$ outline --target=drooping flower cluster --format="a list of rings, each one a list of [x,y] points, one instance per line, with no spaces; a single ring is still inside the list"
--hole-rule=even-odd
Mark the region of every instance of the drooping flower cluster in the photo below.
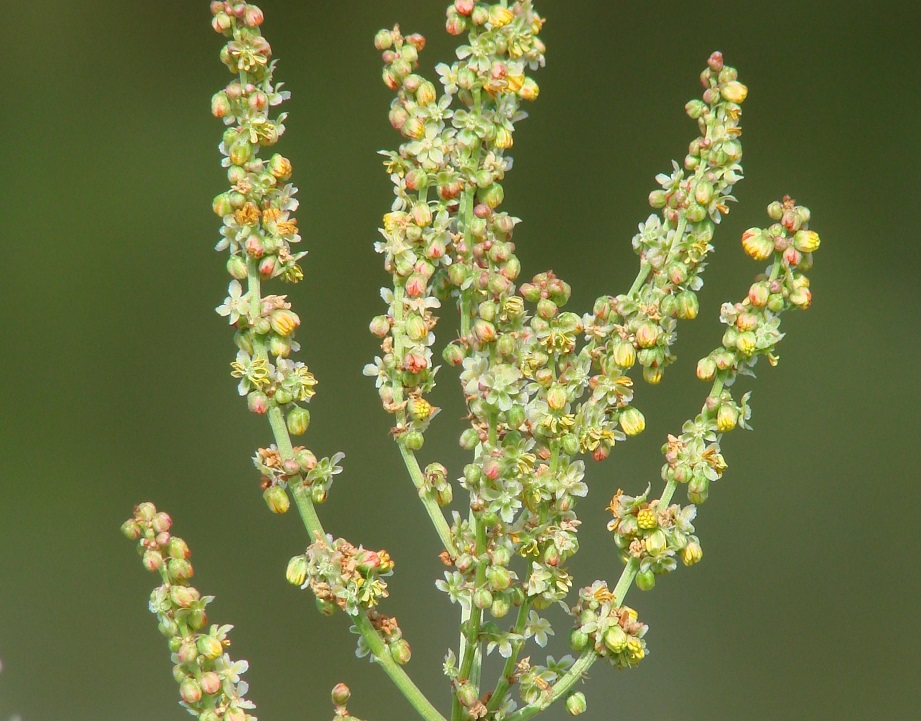
[[[693,504],[683,508],[675,504],[660,509],[660,500],[647,501],[649,489],[639,496],[633,497],[618,490],[608,507],[614,517],[608,524],[624,562],[634,558],[639,562],[636,583],[641,590],[648,590],[655,586],[655,576],[671,572],[677,567],[676,556],[680,557],[684,564],[690,566],[702,559],[702,549],[691,522],[695,518],[697,510]]]
[[[597,581],[591,586],[580,589],[578,603],[572,611],[577,623],[570,635],[570,645],[579,653],[591,648],[600,656],[606,658],[614,667],[625,668],[635,666],[647,655],[646,643],[643,639],[649,626],[638,621],[636,611],[628,607],[615,605],[615,598],[605,582]]]
[[[221,59],[235,78],[212,98],[212,113],[227,125],[220,147],[231,188],[217,196],[212,207],[224,222],[216,249],[228,252],[227,269],[232,277],[225,300],[216,310],[236,328],[237,357],[231,364],[231,375],[239,380],[239,394],[246,397],[249,410],[258,414],[284,412],[287,434],[302,435],[310,425],[310,412],[299,403],[308,403],[315,394],[316,379],[304,363],[289,359],[291,353],[300,350],[294,334],[301,321],[284,295],[261,295],[261,281],[277,278],[294,284],[304,277],[298,262],[307,252],[292,250],[301,239],[293,212],[298,208],[297,188],[289,182],[292,172],[291,161],[277,153],[264,160],[259,152],[275,145],[284,131],[285,112],[273,115],[274,109],[290,96],[273,78],[275,66],[270,46],[259,30],[264,15],[257,6],[237,0],[211,2],[213,29],[230,39],[221,52]],[[301,446],[287,454],[274,445],[258,450],[254,462],[263,475],[262,486],[267,505],[275,512],[285,512],[290,504],[286,490],[288,482],[296,479],[310,485],[315,503],[325,499],[331,475],[315,472],[315,467],[335,466],[341,455],[318,462],[313,454]]]
[[[226,637],[232,626],[208,625],[206,607],[215,597],[203,595],[188,582],[195,572],[189,560],[190,550],[184,540],[170,533],[172,522],[168,514],[158,511],[153,503],[145,502],[135,507],[133,516],[122,525],[122,531],[131,540],[137,541],[143,564],[150,571],[160,573],[163,583],[152,591],[149,604],[150,611],[158,617],[158,629],[167,638],[172,660],[174,678],[179,685],[180,704],[201,721],[257,721],[248,711],[256,707],[245,696],[249,687],[239,676],[249,668],[246,660],[233,661],[225,651],[230,642]]]

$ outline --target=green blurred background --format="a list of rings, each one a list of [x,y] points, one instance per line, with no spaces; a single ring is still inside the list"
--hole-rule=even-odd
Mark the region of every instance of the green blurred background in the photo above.
[[[579,583],[619,574],[602,509],[618,485],[635,492],[658,478],[664,436],[697,410],[707,389],[693,378],[694,362],[719,340],[718,304],[743,295],[756,268],[737,243],[743,228],[766,222],[765,205],[788,192],[810,207],[823,243],[813,275],[814,308],[788,318],[778,369],[763,368],[753,387],[755,433],[732,433],[724,445],[730,469],[698,516],[706,561],[628,599],[650,625],[650,659],[628,674],[597,665],[587,686],[590,719],[720,720],[916,718],[921,700],[918,507],[919,201],[921,197],[919,11],[908,3],[583,3],[545,1],[548,67],[538,75],[542,95],[517,133],[504,207],[525,220],[515,236],[526,275],[552,267],[575,287],[572,309],[586,311],[597,295],[626,289],[638,263],[628,245],[657,174],[683,155],[695,131],[681,107],[699,92],[697,76],[712,49],[721,49],[751,89],[743,110],[746,180],[736,187],[740,201],[719,230],[697,322],[682,325],[678,362],[659,387],[638,389],[650,427],[606,463],[589,465],[591,494],[581,506],[584,549],[573,566]],[[270,439],[267,424],[247,413],[227,372],[234,350],[226,323],[213,313],[227,285],[209,201],[225,186],[216,148],[223,126],[208,115],[209,97],[227,81],[205,2],[28,1],[4,3],[2,128],[4,144],[2,316],[7,332],[3,357],[0,534],[0,721],[182,719],[167,652],[145,605],[153,581],[117,528],[136,502],[149,498],[170,513],[193,549],[197,587],[217,595],[210,618],[235,624],[233,654],[250,659],[251,693],[263,721],[330,718],[328,691],[340,679],[353,687],[352,713],[371,721],[399,721],[412,713],[378,669],[355,656],[345,617],[321,618],[308,595],[284,583],[284,564],[307,543],[296,517],[267,513],[249,457]],[[264,1],[267,34],[293,97],[281,150],[294,160],[306,246],[306,282],[291,289],[306,359],[321,381],[307,443],[319,453],[346,452],[346,468],[320,515],[333,533],[392,552],[398,564],[386,610],[398,616],[415,651],[409,670],[442,708],[447,700],[440,662],[455,637],[456,610],[434,587],[438,546],[386,433],[390,423],[361,367],[377,352],[366,322],[382,308],[377,288],[388,281],[371,246],[393,195],[375,151],[397,145],[371,39],[377,28],[397,22],[430,38],[422,68],[450,57],[452,41],[442,30],[443,3],[417,0],[362,3]],[[435,401],[444,406],[421,456],[460,472],[460,409],[451,371],[444,369]],[[543,718],[568,717],[559,705]]]

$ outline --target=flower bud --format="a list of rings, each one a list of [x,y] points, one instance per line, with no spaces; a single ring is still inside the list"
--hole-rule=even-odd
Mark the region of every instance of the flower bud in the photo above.
[[[186,704],[193,705],[197,704],[201,700],[202,694],[202,690],[198,682],[192,678],[186,678],[180,685],[179,692],[182,699]]]
[[[389,644],[392,658],[401,666],[409,662],[411,655],[411,647],[405,639],[400,639]]]
[[[170,580],[174,583],[181,583],[191,578],[194,574],[194,570],[191,564],[185,559],[178,559],[174,558],[167,561],[167,574]]]
[[[208,634],[204,634],[198,637],[197,645],[200,655],[210,660],[213,660],[221,656],[223,652],[223,647],[220,641],[213,636]]]
[[[163,558],[159,551],[152,550],[148,550],[143,554],[142,561],[143,566],[149,571],[153,572],[159,570],[163,564]]]
[[[642,591],[647,591],[653,589],[656,582],[655,575],[651,569],[647,569],[638,573],[635,580],[637,588]]]
[[[748,89],[745,85],[735,80],[733,80],[722,87],[720,94],[727,101],[738,104],[743,102],[747,96]]]
[[[434,495],[436,502],[440,507],[444,507],[450,505],[453,499],[453,490],[450,485],[446,485],[435,490]]]
[[[487,570],[487,581],[493,590],[500,591],[507,589],[511,584],[512,581],[511,574],[507,568],[497,565],[492,565]]]
[[[608,649],[615,654],[620,653],[626,648],[627,642],[627,635],[619,625],[616,624],[609,627],[605,633],[604,638],[604,642]]]
[[[478,318],[473,325],[473,332],[479,342],[482,344],[488,343],[496,340],[496,331],[495,327],[492,323],[481,318]]]
[[[270,318],[271,327],[274,332],[283,337],[291,335],[300,324],[300,320],[296,313],[287,309],[279,309],[272,311]]]
[[[319,612],[323,615],[328,617],[334,614],[337,608],[335,603],[331,601],[315,597],[315,604]]]
[[[289,432],[293,435],[302,435],[308,429],[310,422],[310,414],[307,409],[295,405],[289,412],[286,418],[286,425]]]
[[[566,700],[566,706],[567,710],[571,715],[576,716],[585,712],[587,707],[586,699],[583,692],[574,692],[569,695]]]
[[[461,365],[466,355],[462,346],[456,343],[451,343],[445,347],[442,353],[443,360],[452,366],[457,366]]]
[[[489,8],[489,20],[494,28],[499,28],[509,23],[514,17],[512,11],[506,7],[496,4]]]
[[[688,542],[686,546],[682,549],[680,553],[682,561],[685,566],[690,566],[695,564],[702,559],[702,548],[698,542],[693,540]]]
[[[569,639],[570,647],[578,653],[580,653],[588,648],[590,641],[589,636],[579,628],[575,628],[570,631]]]
[[[735,428],[738,422],[739,415],[738,411],[734,405],[730,403],[724,403],[720,405],[717,414],[717,430],[720,432],[728,432]]]
[[[556,411],[562,410],[565,406],[567,402],[567,394],[565,389],[562,385],[554,384],[548,390],[546,398],[549,408]]]
[[[403,444],[409,451],[418,451],[424,446],[424,437],[421,431],[416,430],[412,430],[402,434],[401,439]]]
[[[302,554],[293,557],[289,560],[286,571],[286,580],[293,585],[301,586],[306,579],[308,562],[305,556]]]
[[[752,355],[756,349],[757,341],[755,334],[751,331],[746,331],[738,335],[735,341],[735,345],[738,350],[745,355],[748,356]]]
[[[693,503],[699,505],[705,502],[708,497],[708,490],[710,481],[704,476],[699,476],[695,475],[688,484],[688,499]]]
[[[261,414],[267,413],[269,406],[269,401],[266,395],[260,391],[252,391],[247,396],[247,404],[250,411],[254,413]]]
[[[263,494],[264,499],[268,507],[273,513],[280,514],[287,512],[290,506],[290,500],[285,489],[277,485],[273,485],[266,489]]]
[[[333,704],[340,706],[345,706],[350,698],[350,688],[345,684],[340,682],[332,689],[331,696]]]
[[[774,251],[774,244],[770,237],[762,230],[758,228],[750,228],[743,233],[741,242],[744,250],[749,256],[758,261],[763,261],[769,258]]]
[[[807,230],[799,230],[794,234],[793,243],[795,248],[801,252],[806,253],[811,253],[818,249],[820,244],[820,240],[819,236],[816,232]]]
[[[643,377],[645,381],[651,385],[658,384],[662,379],[663,373],[661,367],[657,366],[648,366],[643,368]]]
[[[122,533],[130,540],[136,540],[140,539],[142,532],[140,525],[134,519],[130,519],[122,524],[121,529]]]
[[[658,326],[650,321],[645,321],[636,329],[636,339],[637,345],[641,348],[649,348],[655,345],[659,337],[660,331]]]
[[[464,430],[460,437],[460,446],[465,450],[472,450],[476,448],[480,441],[479,435],[476,429],[471,427]]]
[[[493,596],[489,589],[485,587],[477,588],[473,595],[473,605],[480,609],[485,609],[491,607],[493,600]]]
[[[613,353],[613,358],[615,363],[622,368],[629,369],[636,363],[636,350],[632,343],[622,340],[614,344]]]
[[[790,302],[804,310],[808,308],[811,304],[811,293],[808,288],[804,286],[801,286],[794,289],[790,294]]]
[[[645,417],[639,409],[631,406],[623,410],[620,415],[619,421],[624,433],[630,436],[635,436],[642,432],[645,428]]]

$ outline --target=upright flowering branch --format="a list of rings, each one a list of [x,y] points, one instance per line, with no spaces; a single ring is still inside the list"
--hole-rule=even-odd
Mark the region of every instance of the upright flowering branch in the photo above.
[[[650,591],[667,572],[699,562],[704,552],[692,521],[727,466],[720,447],[723,433],[749,425],[749,394],[731,394],[737,377],[750,374],[761,355],[775,365],[781,312],[811,303],[807,276],[820,237],[808,228],[811,213],[788,197],[769,206],[770,226],[746,230],[741,245],[754,260],[770,263],[740,303],[722,305],[723,344],[698,363],[697,376],[712,384],[702,409],[663,445],[662,495],[615,493],[608,526],[625,569],[612,585],[602,578],[578,588],[567,564],[579,548],[576,503],[588,494],[584,455],[603,462],[619,443],[645,430],[645,416],[634,404],[636,380],[656,384],[673,361],[678,321],[694,319],[714,234],[741,177],[740,117],[747,90],[719,52],[711,55],[701,76],[703,94],[684,107],[699,129],[682,164],[674,163],[648,198],[653,211],[632,239],[640,269],[626,293],[601,296],[588,314],[567,311],[572,288],[549,269],[519,283],[521,267],[512,238],[519,220],[501,208],[516,126],[540,91],[533,75],[544,64],[543,21],[530,0],[454,0],[447,9],[447,32],[466,37],[453,63],[436,66],[440,87],[418,71],[425,38],[393,28],[379,31],[374,40],[384,62],[383,81],[395,94],[388,119],[404,140],[395,151],[382,151],[395,196],[376,243],[390,282],[380,293],[387,309],[371,321],[370,330],[381,342],[381,354],[363,369],[375,382],[406,469],[437,534],[446,571],[435,585],[460,607],[459,641],[443,663],[451,694],[450,720],[525,721],[562,699],[573,716],[586,711],[585,695],[575,687],[599,658],[616,668],[634,668],[647,654],[647,626],[624,601],[631,586]],[[289,96],[275,79],[271,48],[261,34],[262,11],[243,0],[212,1],[213,28],[228,39],[220,57],[234,77],[212,100],[212,112],[227,124],[220,148],[230,187],[214,199],[230,280],[227,298],[217,311],[233,325],[238,352],[230,370],[251,412],[267,416],[275,443],[255,453],[264,499],[272,512],[285,513],[293,497],[310,543],[287,563],[286,580],[312,592],[321,614],[346,613],[358,638],[357,654],[377,662],[425,721],[447,721],[406,674],[412,651],[396,620],[381,611],[395,563],[387,551],[368,548],[325,533],[315,509],[327,496],[343,455],[318,456],[290,439],[307,431],[316,379],[302,362],[292,360],[299,321],[285,295],[265,294],[262,283],[302,279],[291,162],[277,153],[263,157],[284,132],[285,114],[273,111]],[[223,655],[227,627],[205,628],[208,601],[187,584],[192,573],[187,546],[169,533],[170,519],[143,503],[122,529],[138,543],[146,566],[164,578],[150,603],[170,644],[184,706],[206,721],[252,719],[239,674],[246,666]],[[445,307],[456,320],[438,349],[445,364],[457,368],[469,422],[458,440],[470,457],[454,476],[465,502],[455,511],[455,487],[444,463],[421,465],[418,457],[437,411],[428,398],[435,385],[438,316]],[[566,609],[574,620],[567,639],[574,655],[536,657],[555,633],[544,611],[555,603]],[[349,719],[349,688],[339,683],[332,692],[335,719]],[[496,650],[504,662],[496,680],[484,679],[483,658]],[[678,485],[686,485],[689,504],[672,503]]]

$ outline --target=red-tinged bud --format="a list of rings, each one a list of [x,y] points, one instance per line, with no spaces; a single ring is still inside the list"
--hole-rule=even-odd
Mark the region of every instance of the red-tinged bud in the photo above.
[[[748,295],[749,302],[755,307],[762,308],[766,306],[770,295],[770,291],[767,283],[761,282],[757,282],[750,287]]]
[[[147,570],[152,572],[157,571],[163,566],[163,558],[159,551],[151,550],[146,550],[142,558],[142,563]]]
[[[458,343],[451,343],[445,347],[442,353],[443,360],[452,366],[457,366],[461,365],[466,355],[463,348]]]
[[[533,78],[529,77],[525,77],[520,87],[517,91],[519,97],[526,101],[535,101],[539,95],[540,91],[539,85]]]
[[[784,251],[783,256],[784,259],[789,266],[794,267],[798,265],[801,261],[803,256],[795,247],[791,245]]]
[[[247,4],[245,10],[243,18],[244,24],[248,27],[259,27],[264,21],[264,15],[262,10],[258,7],[251,4]]]
[[[463,16],[470,16],[474,9],[476,4],[475,0],[455,0],[454,7],[459,14]]]
[[[140,539],[142,535],[142,531],[140,526],[135,519],[130,519],[121,525],[121,532],[130,540],[136,541]]]
[[[566,405],[568,399],[566,391],[564,387],[558,384],[554,384],[548,389],[546,398],[549,408],[556,411],[562,410]]]
[[[191,705],[195,705],[201,700],[202,694],[202,690],[198,682],[195,679],[189,678],[181,682],[179,690],[180,696],[185,703]]]
[[[394,70],[392,66],[388,67],[385,67],[382,72],[382,79],[385,85],[391,90],[395,91],[401,86],[401,82]]]
[[[239,140],[232,144],[229,150],[229,157],[231,162],[235,165],[243,165],[249,161],[253,154],[253,146],[249,143],[243,140]]]
[[[696,374],[699,379],[705,381],[712,381],[715,377],[717,369],[717,363],[709,356],[699,360],[697,364]]]
[[[789,231],[793,233],[797,232],[800,228],[802,221],[800,215],[791,210],[785,210],[781,219],[781,225]]]
[[[660,330],[658,326],[650,321],[644,321],[637,329],[636,334],[636,343],[641,348],[650,348],[656,345],[660,334]]]
[[[412,298],[418,298],[423,296],[427,289],[427,282],[425,277],[417,273],[413,273],[406,281],[405,288],[407,295]],[[423,330],[422,334],[413,340],[419,340],[427,334],[428,330],[422,321]],[[423,320],[418,316],[414,316],[421,321]]]
[[[280,514],[287,512],[290,506],[290,500],[285,489],[277,485],[273,485],[266,489],[263,494],[264,499],[268,507],[273,513]]]
[[[741,242],[744,250],[749,256],[758,261],[763,261],[769,258],[774,251],[774,243],[771,239],[764,231],[759,228],[750,228],[743,233]]]
[[[194,569],[187,559],[179,558],[174,558],[167,561],[167,574],[170,580],[175,583],[185,582],[194,576]]]
[[[199,653],[196,643],[190,639],[191,640],[182,641],[177,654],[180,664],[188,665],[194,662],[198,657]]]
[[[422,138],[425,133],[425,125],[420,119],[414,116],[410,116],[402,127],[401,130],[402,135],[408,138],[417,140]]]
[[[473,325],[473,332],[478,341],[482,344],[490,343],[496,340],[496,330],[494,324],[481,318],[475,321]]]
[[[451,180],[439,186],[439,195],[445,200],[451,200],[457,198],[463,190],[463,183],[459,180]]]
[[[375,34],[374,42],[375,48],[380,51],[386,50],[392,47],[394,39],[391,31],[386,29],[382,29]]]
[[[222,684],[220,676],[216,673],[212,671],[204,672],[199,680],[199,683],[203,692],[209,695],[217,694],[220,691]]]
[[[220,91],[212,96],[211,103],[211,110],[213,117],[222,118],[231,114],[232,110],[232,105],[230,100],[224,91]]]
[[[373,318],[369,326],[369,329],[372,334],[379,338],[383,338],[387,336],[390,331],[391,327],[390,319],[384,315],[380,315]]]
[[[191,556],[191,552],[186,542],[181,537],[171,537],[166,548],[167,553],[170,558],[187,559]]]
[[[248,276],[248,272],[245,260],[238,255],[232,255],[228,260],[226,266],[228,273],[235,279],[239,281],[245,280]]]
[[[224,33],[232,27],[232,18],[224,12],[217,12],[212,19],[212,26],[215,31],[219,33]]]
[[[235,708],[229,708],[224,714],[223,721],[251,721],[253,717],[247,715],[243,710]]]
[[[260,391],[252,391],[247,396],[247,403],[249,411],[258,414],[264,414],[268,412],[269,408],[269,400],[267,396]]]
[[[350,690],[348,686],[343,683],[339,683],[332,689],[332,693],[331,695],[333,704],[340,706],[345,706],[350,698]]]
[[[395,662],[402,666],[409,662],[411,658],[411,647],[405,639],[400,639],[389,644],[391,656]]]
[[[599,445],[592,453],[593,460],[600,462],[606,459],[610,453],[610,449],[603,445]]]
[[[261,278],[264,280],[268,279],[274,276],[278,267],[277,256],[271,255],[261,259],[258,266],[258,272]]]

